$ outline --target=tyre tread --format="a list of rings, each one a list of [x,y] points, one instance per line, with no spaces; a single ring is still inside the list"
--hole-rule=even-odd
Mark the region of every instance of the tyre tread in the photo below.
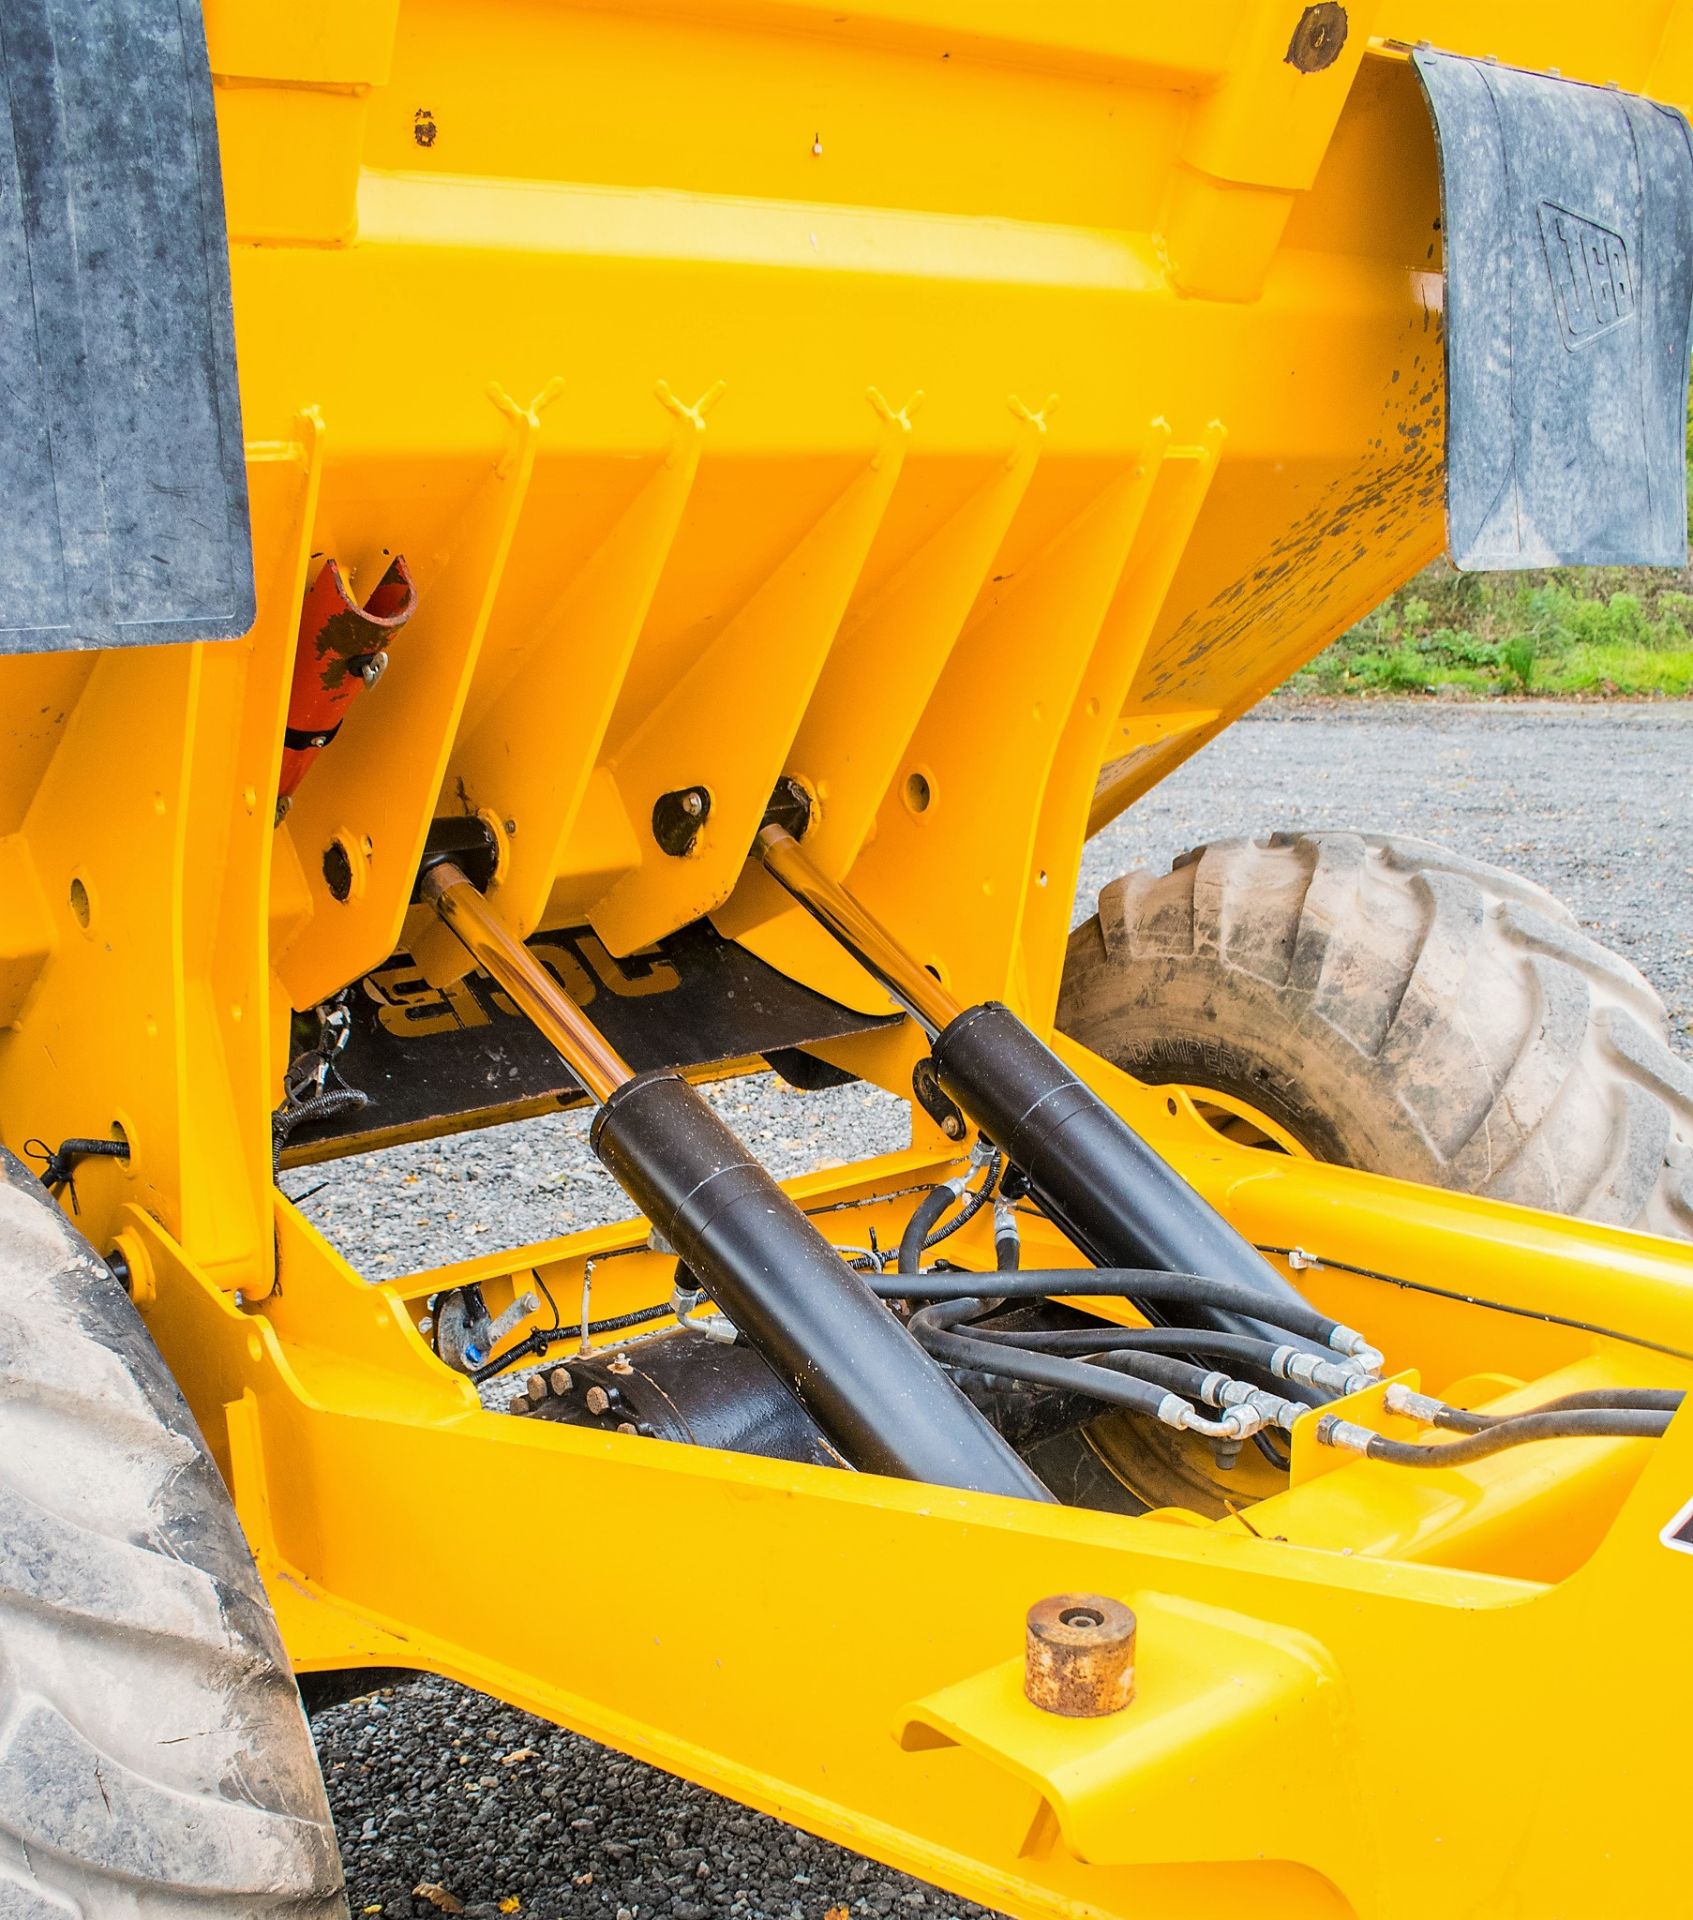
[[[1276,1026],[1279,1065],[1259,1078],[1345,1081],[1350,1164],[1622,1225],[1693,1238],[1693,1069],[1669,1050],[1664,1004],[1638,970],[1583,931],[1568,908],[1535,883],[1411,837],[1321,831],[1218,841],[1183,853],[1167,875],[1133,872],[1102,890],[1097,918],[1074,933],[1059,1008],[1060,1028],[1143,1078],[1182,1079],[1181,1061],[1250,1056],[1252,1027]]]
[[[0,1920],[187,1920],[228,1913],[338,1920],[347,1913],[334,1833],[304,1714],[259,1577],[218,1474],[170,1374],[126,1295],[19,1161],[0,1151],[0,1694]]]

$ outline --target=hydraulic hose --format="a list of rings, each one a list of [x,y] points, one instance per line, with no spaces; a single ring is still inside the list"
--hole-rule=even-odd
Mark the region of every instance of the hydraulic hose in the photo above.
[[[961,1181],[948,1181],[934,1188],[918,1203],[904,1229],[898,1247],[898,1269],[903,1274],[916,1275],[920,1269],[922,1256],[930,1233],[954,1204],[962,1200],[965,1189]]]
[[[983,1326],[970,1329],[972,1338],[1058,1354],[1088,1357],[1109,1353],[1192,1354],[1268,1370],[1276,1347],[1271,1341],[1207,1330],[1165,1327],[1124,1329],[1102,1322],[1097,1328],[1023,1330]],[[994,1289],[1000,1288],[1001,1275],[993,1276]]]
[[[1088,1360],[1134,1378],[1143,1380],[1195,1402],[1203,1399],[1209,1386],[1222,1377],[1173,1354],[1131,1351],[1087,1354]],[[985,1339],[985,1330],[973,1324],[960,1334],[956,1329],[967,1316],[963,1309],[974,1309],[981,1302],[960,1302],[921,1309],[910,1323],[915,1334],[922,1341],[936,1326],[955,1333],[956,1337],[977,1341]],[[1003,1337],[994,1343],[1003,1347]]]
[[[1093,1327],[970,1327],[971,1340],[995,1340],[1043,1354],[1202,1354],[1213,1359],[1231,1359],[1247,1367],[1268,1367],[1276,1348],[1267,1340],[1256,1340],[1243,1332],[1211,1332],[1193,1327],[1114,1327],[1107,1320]],[[991,1275],[996,1289],[1001,1275]],[[963,1277],[954,1272],[954,1281]]]
[[[969,1172],[937,1185],[918,1205],[902,1234],[898,1250],[898,1270],[915,1274],[921,1270],[923,1254],[966,1226],[986,1204],[998,1180],[1003,1157],[994,1149],[978,1147],[971,1165],[984,1164],[982,1178],[974,1188],[969,1185]],[[946,1217],[955,1202],[963,1202],[951,1219]]]
[[[894,1275],[871,1279],[872,1287],[886,1298],[958,1298],[961,1286],[973,1283],[1001,1298],[1116,1296],[1186,1309],[1190,1313],[1212,1309],[1241,1314],[1265,1311],[1266,1304],[1254,1290],[1234,1281],[1189,1273],[1148,1269],[1075,1268],[1067,1269],[1026,1269],[990,1275],[963,1275],[955,1272]],[[1288,1299],[1273,1302],[1273,1316],[1281,1330],[1366,1361],[1380,1360],[1359,1334],[1319,1313],[1291,1290]]]
[[[1332,1414],[1318,1420],[1316,1435],[1321,1444],[1343,1448],[1373,1460],[1410,1467],[1461,1467],[1519,1445],[1557,1439],[1661,1438],[1672,1416],[1665,1412],[1623,1409],[1595,1409],[1566,1412],[1539,1412],[1501,1418],[1498,1424],[1450,1443],[1428,1444],[1396,1441]]]
[[[1020,1235],[1014,1206],[1003,1200],[995,1200],[994,1216],[996,1269],[1003,1273],[1017,1270],[1021,1263]]]
[[[1598,1411],[1630,1411],[1671,1414],[1679,1410],[1683,1397],[1677,1390],[1603,1389],[1567,1394],[1526,1411],[1537,1415]],[[1463,1433],[1487,1432],[1523,1414],[1490,1415],[1443,1406],[1431,1418],[1432,1425]]]
[[[1101,1264],[1180,1271],[1198,1269],[1233,1281],[1264,1304],[1263,1318],[1280,1324],[1275,1308],[1299,1297],[1287,1281],[1006,1006],[992,1002],[962,1010],[947,989],[839,883],[823,872],[778,818],[768,815],[753,850],[774,878],[894,994],[932,1038],[932,1058],[941,1087],[1025,1176],[1035,1199],[1081,1248]],[[1239,1333],[1261,1331],[1238,1311],[1202,1307],[1203,1323]]]
[[[849,1461],[860,1469],[954,1487],[1050,1501],[1048,1491],[803,1214],[693,1088],[674,1074],[630,1078],[610,1093],[589,1130],[592,1149],[668,1244]]]
[[[1091,1356],[1091,1364],[1154,1384],[1194,1402],[1204,1401],[1208,1384],[1221,1377],[1179,1357],[1146,1352],[1117,1351]]]
[[[911,1332],[928,1353],[955,1366],[994,1373],[1060,1391],[1084,1393],[1107,1404],[1174,1424],[1170,1414],[1182,1404],[1167,1390],[1138,1379],[1105,1372],[1075,1361],[1036,1353],[1008,1354],[1006,1349],[979,1342],[950,1330],[957,1321],[985,1306],[983,1300],[955,1300],[922,1309],[909,1322]]]
[[[1680,1390],[1605,1388],[1569,1393],[1535,1407],[1508,1414],[1489,1414],[1455,1407],[1396,1382],[1387,1389],[1384,1403],[1388,1411],[1424,1421],[1439,1428],[1464,1433],[1480,1433],[1528,1414],[1547,1414],[1592,1411],[1638,1411],[1674,1414],[1680,1407],[1684,1397]]]
[[[1050,1502],[1051,1493],[754,1159],[698,1092],[673,1073],[637,1076],[573,1000],[491,909],[483,894],[451,858],[428,864],[418,889],[479,963],[508,992],[600,1106],[589,1133],[595,1154],[715,1301],[853,1467],[933,1484]]]
[[[1025,1353],[975,1340],[952,1329],[987,1305],[980,1299],[958,1299],[925,1307],[913,1316],[909,1328],[925,1349],[949,1364],[1089,1397],[1127,1411],[1152,1417],[1171,1427],[1221,1439],[1240,1440],[1264,1424],[1263,1411],[1233,1405],[1217,1421],[1199,1415],[1182,1392],[1132,1371],[1139,1355],[1121,1365],[1098,1366],[1040,1353]],[[1181,1370],[1180,1378],[1194,1381],[1193,1394],[1197,1399],[1207,1380],[1200,1370],[1169,1362]]]
[[[1205,1303],[1194,1316],[1200,1324],[1235,1332],[1260,1333],[1263,1323],[1286,1325],[1286,1311],[1301,1296],[1234,1228],[1007,1007],[991,1001],[958,1014],[935,1038],[931,1052],[941,1087],[1026,1177],[1033,1197],[1081,1249],[1103,1266],[1206,1273],[1233,1283],[1240,1304]]]
[[[1121,1354],[1165,1354],[1213,1359],[1238,1374],[1254,1375],[1281,1399],[1307,1406],[1321,1406],[1349,1388],[1349,1383],[1338,1377],[1322,1382],[1297,1380],[1276,1363],[1290,1348],[1249,1336],[1179,1327],[1122,1329],[1102,1322],[1097,1330],[1090,1328],[1027,1331],[987,1326],[971,1328],[971,1338],[1054,1353],[1079,1356],[1113,1364],[1106,1356]]]

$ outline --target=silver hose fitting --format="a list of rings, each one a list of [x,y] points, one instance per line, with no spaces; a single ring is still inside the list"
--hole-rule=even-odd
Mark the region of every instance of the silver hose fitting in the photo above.
[[[1345,1326],[1337,1325],[1328,1340],[1331,1348],[1356,1360],[1361,1369],[1371,1374],[1379,1374],[1384,1357],[1380,1351],[1372,1346],[1362,1334]]]
[[[1196,1416],[1192,1424],[1192,1430],[1208,1437],[1239,1442],[1262,1430],[1266,1423],[1257,1410],[1246,1405],[1227,1408],[1217,1421],[1207,1421]]]
[[[1447,1409],[1444,1402],[1398,1383],[1388,1386],[1383,1397],[1383,1404],[1387,1411],[1415,1419],[1427,1424],[1434,1424],[1436,1416]]]
[[[1271,1358],[1270,1367],[1275,1377],[1294,1381],[1342,1394],[1357,1392],[1377,1384],[1373,1376],[1354,1367],[1344,1366],[1292,1345],[1277,1347]]]
[[[1244,1382],[1230,1380],[1224,1390],[1219,1404],[1247,1407],[1258,1415],[1263,1425],[1280,1427],[1284,1431],[1291,1432],[1296,1422],[1307,1409],[1301,1404],[1275,1395]]]
[[[1003,1250],[1008,1247],[1014,1251],[1020,1248],[1020,1235],[1014,1205],[1002,1198],[996,1198],[993,1204],[994,1239],[997,1259]]]
[[[721,1344],[733,1344],[739,1336],[734,1323],[719,1313],[697,1319],[693,1317],[706,1297],[703,1290],[688,1290],[678,1287],[673,1290],[670,1303],[672,1312],[679,1326],[689,1332]]]
[[[1316,1436],[1320,1444],[1345,1450],[1367,1456],[1372,1444],[1378,1436],[1368,1428],[1335,1415],[1325,1415],[1317,1423]]]
[[[1219,1420],[1210,1420],[1201,1415],[1182,1397],[1174,1393],[1165,1393],[1156,1410],[1156,1416],[1163,1424],[1208,1438],[1229,1441],[1243,1440],[1260,1431],[1266,1423],[1255,1409],[1243,1405],[1229,1407]]]
[[[1237,1384],[1227,1374],[1213,1370],[1206,1375],[1200,1389],[1200,1398],[1206,1405],[1217,1407],[1234,1404],[1227,1396],[1229,1388]]]

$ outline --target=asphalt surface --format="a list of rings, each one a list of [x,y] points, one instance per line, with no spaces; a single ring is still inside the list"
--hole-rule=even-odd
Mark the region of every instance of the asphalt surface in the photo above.
[[[1525,873],[1564,898],[1587,929],[1638,965],[1667,1001],[1674,1044],[1693,1053],[1693,705],[1609,705],[1277,702],[1236,725],[1086,848],[1076,918],[1086,918],[1100,884],[1138,864],[1163,869],[1175,853],[1209,839],[1275,829],[1364,828],[1415,834]],[[518,1911],[545,1920],[604,1915],[607,1920],[821,1920],[833,1907],[864,1915],[974,1916],[984,1911],[449,1683],[431,1679],[327,1711],[315,1723],[356,1914],[427,1915],[443,1910],[413,1888],[438,1886],[473,1915]],[[285,1184],[361,1271],[379,1279],[624,1216],[629,1209],[587,1153],[584,1118],[560,1116],[286,1175]],[[907,1141],[903,1106],[863,1087],[797,1095],[767,1076],[711,1090],[720,1110],[779,1176],[886,1151]]]

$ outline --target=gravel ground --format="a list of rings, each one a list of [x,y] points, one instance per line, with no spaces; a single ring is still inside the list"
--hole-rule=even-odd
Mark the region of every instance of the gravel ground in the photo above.
[[[1101,885],[1137,864],[1163,870],[1176,852],[1211,840],[1263,830],[1361,828],[1413,834],[1524,874],[1562,898],[1589,932],[1637,965],[1664,998],[1678,1051],[1693,1052],[1693,703],[1374,701],[1272,701],[1232,728],[1086,846],[1075,918],[1086,918]]]
[[[1237,725],[1088,846],[1075,917],[1086,918],[1099,885],[1136,864],[1164,868],[1175,853],[1208,839],[1277,828],[1361,827],[1415,833],[1528,874],[1564,898],[1589,930],[1635,962],[1665,997],[1678,1049],[1693,1054],[1693,706],[1277,702]],[[609,1920],[821,1920],[829,1910],[965,1919],[981,1910],[441,1680],[429,1679],[325,1712],[315,1724],[348,1874],[353,1914],[426,1915],[439,1910],[413,1887],[442,1886],[473,1915],[522,1911],[541,1920],[603,1915]],[[286,1185],[358,1267],[376,1279],[623,1216],[627,1206],[587,1153],[584,1117],[560,1116],[289,1175]],[[717,1107],[780,1176],[905,1145],[904,1106],[863,1087],[800,1096],[766,1076],[709,1090]]]

